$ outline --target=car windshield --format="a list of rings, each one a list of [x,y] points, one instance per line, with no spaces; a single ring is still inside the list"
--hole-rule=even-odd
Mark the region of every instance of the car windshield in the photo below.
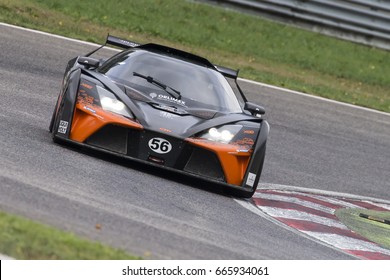
[[[132,88],[134,88],[153,99],[158,103],[162,103],[176,107],[177,105],[186,108],[197,108],[208,109],[226,113],[237,113],[242,111],[238,101],[232,89],[227,81],[222,74],[214,70],[182,60],[167,56],[141,50],[131,50],[118,54],[109,60],[98,70],[113,80]]]

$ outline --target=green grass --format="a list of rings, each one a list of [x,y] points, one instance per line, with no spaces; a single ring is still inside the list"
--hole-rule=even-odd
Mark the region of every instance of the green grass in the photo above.
[[[85,240],[78,237],[72,234],[27,220],[27,219],[0,212],[0,253],[5,254],[17,259],[44,259],[53,260],[60,259],[64,260],[81,259],[90,259],[95,260],[104,259],[108,260],[129,259],[139,259],[136,257],[132,256],[121,250],[111,248],[102,244]]]
[[[241,76],[247,78],[309,93],[341,101],[390,112],[390,73],[389,52],[324,36],[319,34],[264,20],[258,17],[247,15],[192,1],[176,0],[133,0],[129,1],[87,0],[11,0],[0,0],[0,21],[37,29],[94,42],[102,43],[108,33],[141,42],[156,42],[184,49],[206,57],[215,63],[241,69]]]
[[[360,212],[361,213],[381,219],[385,219],[390,220],[390,211],[377,211],[362,209],[338,209],[335,214],[338,218],[346,225],[352,230],[364,237],[380,245],[385,248],[390,249],[390,225],[360,217],[359,216]]]

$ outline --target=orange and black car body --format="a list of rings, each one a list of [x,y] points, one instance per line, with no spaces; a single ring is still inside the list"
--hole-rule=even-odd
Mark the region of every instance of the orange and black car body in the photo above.
[[[96,50],[87,55],[77,57],[69,61],[50,125],[50,130],[55,142],[67,142],[139,162],[171,170],[220,184],[240,196],[251,197],[255,191],[262,172],[269,129],[269,125],[262,117],[265,109],[248,101],[237,83],[238,72],[228,68],[214,65],[204,58],[172,48],[154,44],[141,45],[108,35],[106,43],[123,48],[123,51],[105,60],[90,57]]]

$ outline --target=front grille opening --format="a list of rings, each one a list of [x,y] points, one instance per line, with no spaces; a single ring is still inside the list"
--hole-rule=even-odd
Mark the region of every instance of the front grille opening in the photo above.
[[[86,140],[86,144],[95,146],[122,154],[126,154],[127,150],[127,143],[128,129],[126,128],[114,125],[107,125],[102,128],[98,131],[92,135]]]
[[[225,182],[225,177],[219,160],[217,156],[212,152],[198,148],[194,148],[190,157],[185,167],[184,166],[184,171],[196,174],[197,175],[203,176],[215,179],[219,181]]]

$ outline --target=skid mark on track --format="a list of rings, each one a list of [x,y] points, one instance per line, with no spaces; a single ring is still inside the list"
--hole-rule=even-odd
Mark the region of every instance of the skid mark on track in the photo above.
[[[235,200],[239,203],[250,210],[264,217],[268,216],[268,220],[275,221],[280,225],[297,231],[301,234],[313,240],[319,241],[344,252],[363,259],[371,259],[390,260],[390,250],[384,248],[352,231],[341,222],[335,214],[335,210],[343,208],[351,208],[366,209],[380,211],[389,211],[390,207],[390,203],[369,201],[371,199],[367,199],[339,196],[334,194],[318,193],[311,193],[310,190],[302,191],[303,190],[271,189],[258,189],[250,201]]]

